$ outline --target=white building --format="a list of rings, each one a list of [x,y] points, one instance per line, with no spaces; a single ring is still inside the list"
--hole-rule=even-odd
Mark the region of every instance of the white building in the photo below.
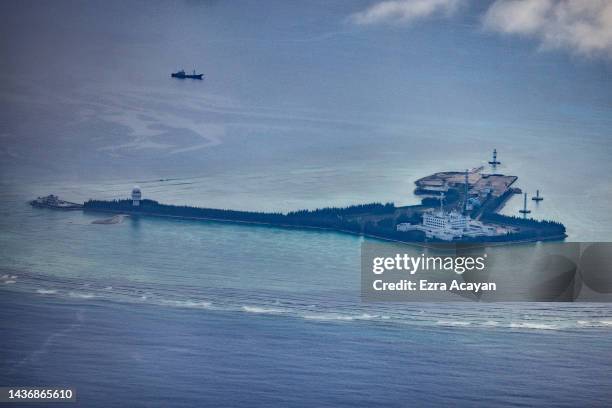
[[[465,228],[467,224],[468,217],[464,216],[459,213],[455,211],[448,213],[441,211],[434,211],[432,212],[427,212],[423,214],[423,226],[430,228],[456,229],[461,230]]]
[[[507,230],[492,225],[488,225],[476,220],[472,220],[469,216],[465,216],[455,211],[449,212],[440,211],[431,211],[423,213],[423,223],[419,225],[415,225],[408,223],[401,223],[396,226],[397,231],[405,232],[413,230],[417,230],[425,232],[427,238],[435,238],[448,241],[464,237],[481,237],[501,235],[506,234]]]
[[[134,187],[132,190],[131,196],[133,204],[133,206],[139,206],[140,204],[141,198],[142,196],[140,188],[138,186],[134,186]]]

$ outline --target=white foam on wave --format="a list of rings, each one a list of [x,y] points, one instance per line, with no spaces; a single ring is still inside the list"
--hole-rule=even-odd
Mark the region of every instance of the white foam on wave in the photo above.
[[[69,296],[73,298],[84,299],[89,299],[97,297],[94,294],[81,292],[71,292],[73,291],[69,292]]]
[[[275,308],[268,308],[253,306],[242,306],[242,310],[249,313],[264,314],[279,314],[284,312],[283,310]]]
[[[472,323],[467,321],[451,320],[439,320],[436,322],[438,325],[447,326],[467,326],[471,324]]]
[[[378,318],[381,316],[375,315],[371,315],[367,313],[364,313],[360,315],[354,317],[355,320],[373,320]]]
[[[184,300],[185,301],[179,300],[164,300],[160,302],[165,305],[182,308],[210,309],[213,303],[206,301]],[[146,299],[146,296],[143,298]]]
[[[3,283],[8,284],[14,284],[17,282],[14,280],[7,280]]]
[[[335,313],[321,313],[317,314],[305,314],[300,316],[307,320],[344,322],[351,321],[370,321],[379,319],[382,320],[388,320],[392,317],[385,315],[379,315],[364,313],[357,315],[350,315]]]
[[[591,320],[580,320],[576,321],[577,326],[581,328],[600,328],[605,327],[612,326],[612,321],[608,321],[604,320],[603,321]]]
[[[497,326],[500,324],[496,321],[490,320],[482,323],[483,326]]]
[[[350,321],[355,320],[353,316],[342,315],[338,314],[307,314],[302,316],[303,318],[308,320],[327,321]]]
[[[509,326],[510,328],[519,329],[524,329],[547,330],[556,330],[560,329],[560,326],[552,324],[537,323],[531,322],[511,322]]]
[[[35,291],[39,294],[44,294],[42,295],[49,294],[56,294],[57,292],[57,290],[51,289],[38,289]]]
[[[577,322],[578,325],[589,325],[593,323],[591,321],[579,320]]]

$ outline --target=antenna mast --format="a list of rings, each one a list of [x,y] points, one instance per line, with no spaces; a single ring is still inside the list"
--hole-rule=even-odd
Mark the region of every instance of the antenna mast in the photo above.
[[[523,209],[519,210],[520,213],[523,214],[523,215],[525,218],[527,214],[531,213],[531,211],[527,209],[527,193],[524,193],[524,204]]]
[[[502,163],[497,160],[497,152],[496,147],[493,151],[493,155],[492,160],[488,162],[490,164],[494,167]]]

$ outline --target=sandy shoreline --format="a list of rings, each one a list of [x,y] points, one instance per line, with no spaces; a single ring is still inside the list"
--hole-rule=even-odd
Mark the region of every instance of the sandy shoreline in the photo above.
[[[101,224],[105,225],[118,224],[122,223],[126,217],[129,217],[129,215],[123,214],[119,214],[110,218],[102,219],[100,219],[92,221],[92,224]]]

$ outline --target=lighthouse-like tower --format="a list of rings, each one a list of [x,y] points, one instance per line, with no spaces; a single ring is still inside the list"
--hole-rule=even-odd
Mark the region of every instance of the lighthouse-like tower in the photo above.
[[[132,190],[131,196],[132,200],[132,204],[135,208],[136,207],[140,205],[141,198],[142,196],[140,188],[138,186],[134,186],[134,187]]]

